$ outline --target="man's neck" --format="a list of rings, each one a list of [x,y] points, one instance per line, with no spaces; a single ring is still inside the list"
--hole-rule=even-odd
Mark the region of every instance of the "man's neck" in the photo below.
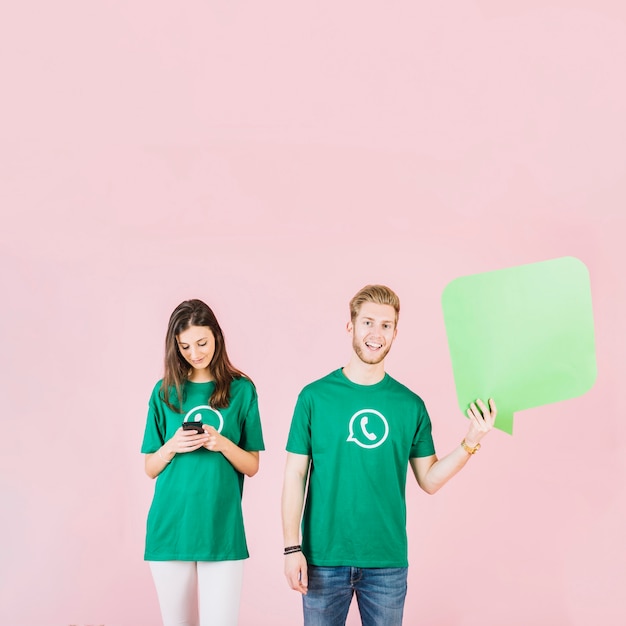
[[[373,385],[383,380],[385,374],[384,365],[384,361],[376,364],[368,364],[361,361],[356,354],[353,354],[351,361],[342,369],[343,373],[351,382],[362,385]]]

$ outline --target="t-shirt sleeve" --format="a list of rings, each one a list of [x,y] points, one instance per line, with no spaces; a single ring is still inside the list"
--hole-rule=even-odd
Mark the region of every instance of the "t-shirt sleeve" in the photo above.
[[[155,453],[165,442],[165,417],[163,407],[163,403],[159,396],[161,385],[161,381],[159,381],[153,390],[149,401],[148,412],[143,441],[141,448],[141,453]]]
[[[247,451],[261,451],[265,449],[259,412],[258,405],[258,397],[254,385],[250,383],[249,401],[243,418],[241,438],[238,446]]]
[[[423,401],[419,399],[417,410],[417,428],[413,440],[410,453],[411,458],[431,456],[436,453],[432,437],[432,427],[429,415]]]
[[[299,396],[294,410],[286,447],[286,451],[297,454],[311,455],[311,408],[310,401],[307,394],[303,391]]]

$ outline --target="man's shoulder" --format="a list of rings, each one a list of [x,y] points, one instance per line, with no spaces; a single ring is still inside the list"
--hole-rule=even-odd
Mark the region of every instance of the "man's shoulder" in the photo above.
[[[305,395],[311,393],[315,394],[321,389],[334,385],[340,382],[341,369],[339,368],[312,382],[304,386],[299,395]]]
[[[422,404],[424,404],[423,399],[414,391],[388,374],[385,375],[388,381],[389,389],[397,393],[413,399]]]

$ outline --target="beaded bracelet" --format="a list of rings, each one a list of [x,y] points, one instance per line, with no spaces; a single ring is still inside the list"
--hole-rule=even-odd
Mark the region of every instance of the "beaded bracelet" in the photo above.
[[[300,552],[302,551],[301,545],[295,545],[293,546],[289,546],[284,548],[284,555]]]

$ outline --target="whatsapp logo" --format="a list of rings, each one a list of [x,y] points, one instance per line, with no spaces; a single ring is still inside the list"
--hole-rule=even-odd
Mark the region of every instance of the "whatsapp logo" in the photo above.
[[[219,411],[207,405],[200,405],[193,408],[185,415],[184,422],[193,422],[195,421],[212,426],[216,429],[218,433],[221,433],[224,425],[224,421],[223,417]]]
[[[349,435],[347,439],[348,442],[353,442],[362,447],[370,449],[380,446],[386,439],[389,433],[389,427],[386,418],[378,411],[371,409],[364,409],[354,414],[349,423]]]

